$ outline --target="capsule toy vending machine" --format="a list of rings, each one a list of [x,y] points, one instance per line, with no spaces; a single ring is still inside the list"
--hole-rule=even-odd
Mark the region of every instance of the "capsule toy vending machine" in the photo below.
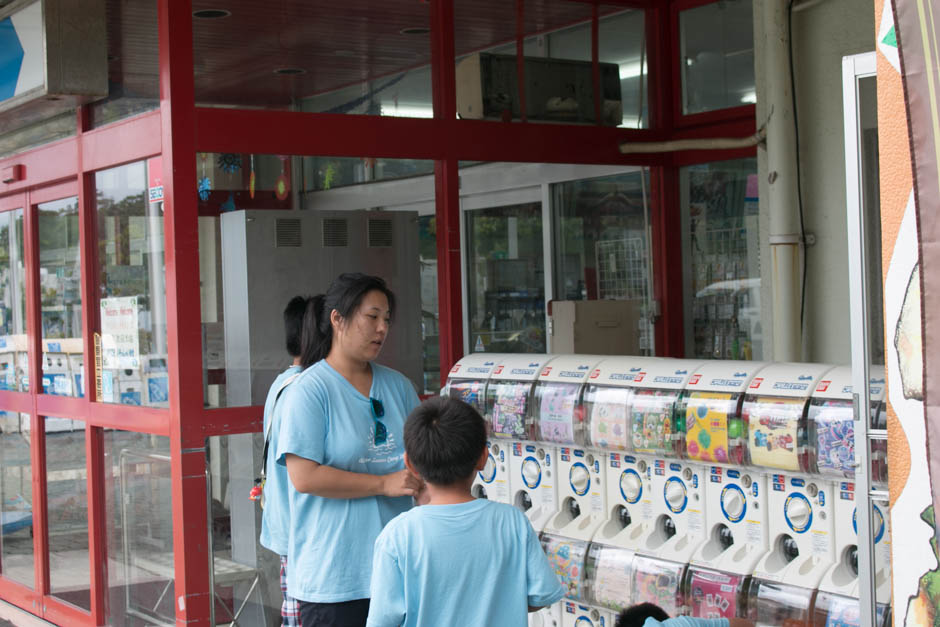
[[[659,606],[670,616],[676,616],[684,613],[685,609],[684,589],[683,585],[687,564],[674,562],[638,554],[634,558],[633,571],[633,580],[631,594],[633,604],[652,603]]]
[[[485,404],[490,433],[488,444],[490,453],[487,465],[480,477],[480,489],[493,494],[489,498],[502,503],[515,504],[514,491],[516,482],[512,478],[512,459],[513,439],[532,440],[534,424],[531,416],[535,383],[543,365],[551,359],[551,355],[519,355],[506,354],[497,356],[492,368],[486,388]]]
[[[613,616],[633,604],[632,590],[633,586],[635,552],[630,549],[593,542],[589,546],[585,569],[585,576],[587,583],[587,598],[596,608],[603,608],[611,612]]]
[[[835,563],[834,545],[835,519],[831,484],[807,474],[811,469],[806,418],[810,396],[831,365],[778,363],[767,366],[753,378],[745,397],[742,413],[748,434],[747,452],[751,468],[767,476],[768,550],[755,567],[749,591],[748,614],[759,625],[780,625],[784,621],[807,621],[815,591],[827,570]]]
[[[558,446],[557,477],[558,507],[545,526],[545,531],[580,540],[591,540],[595,532],[606,519],[606,495],[605,468],[602,463],[605,452],[586,447],[582,393],[588,377],[600,361],[601,357],[586,355],[567,355],[555,357],[541,372],[536,387],[537,418],[536,425],[538,440]]]
[[[584,392],[585,430],[588,445],[597,450],[603,450],[606,469],[607,512],[605,521],[595,535],[594,540],[611,546],[634,550],[640,546],[640,541],[649,531],[655,521],[653,502],[654,497],[649,477],[653,458],[640,456],[633,452],[631,413],[632,384],[636,376],[647,371],[656,358],[640,357],[614,357],[602,360],[590,375]]]
[[[474,407],[482,415],[488,418],[486,404],[486,389],[491,374],[501,354],[475,353],[464,357],[453,366],[441,395],[461,400]],[[486,498],[501,502],[509,503],[509,491],[504,451],[500,463],[500,448],[493,453],[492,439],[488,437],[487,444],[490,453],[483,471],[478,472],[471,489],[473,496],[477,498]],[[487,431],[491,432],[491,424]]]
[[[702,465],[706,505],[705,540],[692,555],[686,578],[686,598],[691,616],[705,618],[746,617],[747,590],[754,567],[768,549],[767,486],[765,476],[746,467],[747,435],[741,412],[745,394],[752,380],[768,364],[760,362],[734,361],[715,361],[702,364],[691,377],[681,400],[685,418],[685,458]]]
[[[590,544],[587,540],[579,540],[551,533],[543,533],[541,539],[543,549],[558,579],[566,587],[565,598],[554,607],[558,608],[557,617],[560,627],[609,627],[613,625],[613,616],[609,611],[589,605],[589,584],[586,574],[588,555]]]
[[[852,372],[850,366],[839,366],[826,373],[818,384],[810,402],[808,421],[811,471],[832,481],[836,534],[834,540],[835,564],[826,572],[820,585],[814,610],[814,621],[823,624],[858,625],[859,595],[855,485],[856,424],[853,406]],[[891,593],[890,553],[891,544],[887,503],[874,503],[874,527],[875,595],[881,618],[885,614]],[[867,416],[872,428],[885,428],[886,412],[884,366],[872,366],[869,387],[871,405]],[[870,458],[872,482],[875,487],[887,488],[887,440],[873,440]]]
[[[705,494],[703,468],[680,459],[685,447],[685,417],[681,410],[680,395],[700,363],[674,359],[661,359],[650,363],[646,369],[634,378],[631,402],[631,428],[633,451],[639,455],[650,456],[649,473],[654,521],[637,546],[637,552],[683,564],[687,563],[695,550],[705,539]]]

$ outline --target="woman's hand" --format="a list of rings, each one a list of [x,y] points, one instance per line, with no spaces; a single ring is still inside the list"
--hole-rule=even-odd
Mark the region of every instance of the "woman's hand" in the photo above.
[[[424,481],[406,469],[403,470],[383,476],[383,483],[382,494],[389,497],[410,496],[416,496],[423,487]]]

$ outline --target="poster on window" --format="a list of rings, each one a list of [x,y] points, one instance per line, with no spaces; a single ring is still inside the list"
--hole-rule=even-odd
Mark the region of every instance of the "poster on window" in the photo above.
[[[140,364],[138,313],[138,296],[116,297],[101,299],[100,304],[101,339],[102,347],[102,369],[138,369]]]

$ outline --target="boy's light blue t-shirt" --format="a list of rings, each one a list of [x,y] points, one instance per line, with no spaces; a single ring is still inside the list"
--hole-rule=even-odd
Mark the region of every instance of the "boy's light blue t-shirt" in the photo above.
[[[729,620],[726,618],[698,618],[686,616],[680,616],[661,621],[651,617],[647,618],[642,627],[729,627]]]
[[[381,401],[384,408],[383,422],[387,430],[387,441],[379,446],[374,443],[375,426],[370,400],[322,359],[308,368],[288,387],[280,401],[282,421],[276,453],[277,464],[285,465],[288,453],[345,471],[378,475],[386,475],[403,469],[403,428],[405,419],[419,401],[412,383],[398,372],[372,363],[373,379],[370,396]],[[331,603],[368,598],[374,542],[382,528],[398,514],[411,508],[412,497],[393,498],[377,496],[354,499],[333,499],[300,493],[291,485],[289,489],[290,519],[288,554],[288,595],[301,601]]]
[[[372,584],[372,594],[367,627],[446,625],[526,626],[529,606],[542,607],[558,601],[565,592],[548,561],[529,521],[521,511],[509,505],[480,499],[453,505],[428,505],[415,508],[399,516],[385,528],[376,540]]]
[[[287,555],[290,518],[288,488],[289,480],[285,466],[276,463],[275,452],[280,427],[283,404],[286,388],[277,402],[277,412],[273,413],[278,393],[289,378],[302,370],[300,366],[295,365],[288,368],[275,379],[268,392],[264,406],[263,433],[267,433],[270,424],[270,440],[267,453],[266,476],[264,488],[264,507],[262,511],[262,524],[260,536],[260,544],[281,556]]]

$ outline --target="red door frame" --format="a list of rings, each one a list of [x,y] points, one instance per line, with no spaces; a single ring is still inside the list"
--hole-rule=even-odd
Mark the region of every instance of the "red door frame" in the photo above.
[[[0,407],[30,413],[33,433],[42,433],[42,415],[62,415],[84,421],[88,482],[92,609],[89,614],[48,595],[47,516],[43,497],[34,511],[37,573],[34,591],[0,576],[0,596],[27,610],[63,624],[104,624],[107,583],[103,427],[170,436],[173,508],[175,562],[177,623],[207,625],[211,597],[206,537],[205,437],[260,430],[260,407],[204,410],[202,392],[195,156],[197,151],[435,159],[442,375],[463,354],[459,233],[459,160],[650,165],[654,229],[654,291],[663,311],[655,332],[658,354],[682,356],[681,256],[666,253],[678,223],[678,167],[689,164],[755,155],[756,149],[637,156],[618,153],[619,142],[714,136],[747,136],[755,131],[753,106],[701,116],[682,116],[678,85],[674,82],[678,59],[678,10],[701,0],[646,4],[651,128],[642,130],[521,123],[505,124],[455,119],[453,4],[450,0],[431,0],[432,84],[435,119],[423,120],[195,107],[194,97],[191,2],[158,1],[161,109],[90,131],[85,109],[76,117],[77,136],[1,160],[0,167],[22,165],[27,175],[23,181],[0,185],[0,211],[19,202],[26,214],[28,269],[27,275],[31,381],[36,382],[29,393],[0,391]],[[65,185],[79,196],[83,303],[94,303],[98,290],[94,171],[163,155],[165,195],[165,238],[170,409],[135,408],[99,403],[94,398],[93,359],[85,359],[86,397],[79,399],[41,395],[37,240],[31,208]],[[35,494],[45,496],[45,447],[31,450]],[[86,357],[93,354],[93,331],[99,327],[95,307],[85,306],[82,321]],[[596,8],[592,8],[592,32],[596,32]],[[598,56],[592,43],[592,62]]]

